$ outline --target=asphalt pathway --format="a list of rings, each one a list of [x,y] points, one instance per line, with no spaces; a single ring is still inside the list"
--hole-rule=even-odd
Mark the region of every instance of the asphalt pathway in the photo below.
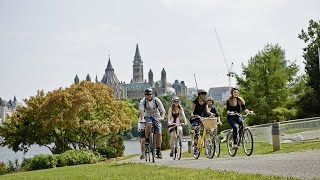
[[[169,166],[187,168],[209,169],[220,170],[235,171],[235,172],[255,174],[274,175],[286,177],[295,177],[305,179],[320,179],[320,151],[309,151],[290,153],[275,154],[261,155],[243,156],[216,158],[215,156],[213,159],[201,158],[197,159],[189,158],[183,158],[183,156],[181,160],[173,160],[169,155],[169,151],[162,151],[163,159],[156,159],[155,165]],[[139,157],[136,157],[122,161],[123,162],[142,163],[149,164],[153,164],[144,160],[140,160]],[[186,147],[184,147],[184,151],[186,151]]]

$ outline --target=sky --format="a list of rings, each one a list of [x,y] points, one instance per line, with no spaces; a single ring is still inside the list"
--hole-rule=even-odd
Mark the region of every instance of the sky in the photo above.
[[[228,86],[227,67],[218,42],[218,36],[229,67],[232,61],[234,65],[233,71],[239,75],[242,71],[241,64],[247,64],[248,60],[260,51],[267,43],[278,44],[285,50],[287,59],[298,64],[300,68],[300,74],[304,72],[302,48],[306,46],[298,36],[302,29],[307,29],[309,19],[320,20],[320,0],[303,1],[299,0],[169,0],[39,0],[0,0],[0,98],[8,100],[16,96],[18,101],[36,95],[37,90],[51,91],[63,87],[67,87],[73,83],[76,74],[83,81],[88,73],[94,80],[96,75],[101,81],[110,55],[112,65],[119,80],[129,83],[132,77],[132,67],[136,44],[139,44],[140,53],[143,61],[145,80],[150,67],[154,74],[154,80],[159,80],[162,68],[166,69],[168,82],[173,83],[176,78],[180,81],[184,80],[188,87],[195,87],[194,73],[199,87],[207,90],[211,87]],[[231,85],[235,84],[234,78]]]

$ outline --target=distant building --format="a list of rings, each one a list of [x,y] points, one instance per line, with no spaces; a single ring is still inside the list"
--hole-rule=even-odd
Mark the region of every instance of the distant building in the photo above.
[[[6,122],[6,116],[9,115],[10,117],[15,110],[17,106],[22,105],[22,104],[17,102],[15,95],[13,101],[10,99],[8,102],[4,100],[2,100],[1,96],[0,99],[0,125],[1,125]]]
[[[189,98],[193,98],[195,94],[196,96],[197,94],[197,88],[195,87],[190,87],[192,88],[187,88],[187,93]]]
[[[144,78],[143,61],[142,61],[138,44],[137,43],[133,63],[133,75],[131,81],[127,84],[123,82],[118,80],[117,76],[115,75],[113,67],[112,68],[110,57],[106,68],[105,73],[101,81],[104,84],[111,87],[114,91],[114,95],[117,99],[126,98],[140,98],[144,97],[144,90],[148,88],[152,88],[156,96],[162,96],[172,94],[170,95],[187,96],[187,87],[184,81],[179,82],[178,80],[175,80],[174,84],[167,83],[167,75],[164,67],[161,72],[161,77],[160,81],[154,81],[153,73],[151,69],[149,70],[148,75],[148,81]],[[74,84],[79,84],[79,79],[77,75],[74,79]],[[89,73],[86,78],[87,81],[92,81]],[[97,76],[96,81],[97,83]]]
[[[210,88],[209,91],[208,96],[212,97],[215,101],[225,101],[229,98],[230,94],[229,91],[229,87],[212,87],[214,88]]]

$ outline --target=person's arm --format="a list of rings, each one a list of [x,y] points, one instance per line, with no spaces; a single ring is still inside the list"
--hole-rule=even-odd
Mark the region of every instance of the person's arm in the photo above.
[[[186,118],[184,111],[184,110],[181,106],[181,116],[180,114],[182,121],[183,119],[183,122],[186,126],[188,124]]]
[[[233,113],[229,110],[231,110],[231,106],[230,105],[229,100],[227,100],[227,115],[231,114]]]
[[[195,105],[196,104],[192,103],[191,112],[191,117],[195,116],[194,115]]]
[[[139,120],[140,122],[144,122],[144,116],[145,112],[144,114],[145,109],[144,104],[145,99],[144,98],[140,101],[139,105],[139,109],[140,113]]]
[[[211,112],[213,112],[217,118],[218,116],[219,118],[219,114],[216,108],[214,107],[213,106]]]
[[[172,119],[172,107],[169,107],[168,112],[168,125],[172,124],[173,123],[171,119]]]
[[[164,119],[165,114],[165,110],[163,105],[159,98],[156,98],[157,104],[158,104],[158,108],[160,112],[160,119]]]
[[[206,104],[205,106],[206,112],[211,118],[214,114],[213,113],[209,111],[208,105]]]

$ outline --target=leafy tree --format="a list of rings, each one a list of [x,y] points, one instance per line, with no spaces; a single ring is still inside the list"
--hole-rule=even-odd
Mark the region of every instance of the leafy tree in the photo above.
[[[300,101],[301,109],[302,107],[303,116],[311,117],[312,116],[320,116],[320,76],[319,59],[320,37],[320,21],[310,20],[308,29],[306,31],[302,30],[298,37],[306,43],[307,47],[303,48],[303,57],[305,60],[304,62],[305,66],[305,70],[308,76],[307,83],[312,89],[312,90],[307,91],[306,96]]]
[[[297,109],[291,99],[295,99],[298,94],[291,94],[291,89],[295,87],[296,75],[298,68],[295,63],[291,63],[285,59],[284,51],[277,45],[267,44],[263,50],[250,59],[247,66],[242,65],[243,71],[241,76],[237,75],[236,77],[241,91],[241,96],[243,96],[249,109],[253,109],[256,113],[255,120],[248,120],[249,124],[259,124],[271,122],[275,120],[280,121],[289,119],[295,117],[297,113]]]
[[[100,83],[93,83],[86,81],[82,81],[79,85],[74,84],[65,89],[61,88],[50,92],[46,94],[42,91],[38,91],[37,95],[24,100],[26,105],[25,107],[19,107],[2,127],[0,127],[0,135],[5,139],[1,143],[2,147],[6,145],[15,151],[22,151],[27,152],[30,145],[35,144],[42,146],[47,146],[54,153],[62,153],[69,149],[85,149],[96,150],[97,146],[105,142],[106,136],[120,132],[130,128],[132,120],[137,116],[137,112],[132,105],[125,101],[116,101],[113,97],[113,92],[110,88]],[[54,142],[54,148],[49,146]]]

